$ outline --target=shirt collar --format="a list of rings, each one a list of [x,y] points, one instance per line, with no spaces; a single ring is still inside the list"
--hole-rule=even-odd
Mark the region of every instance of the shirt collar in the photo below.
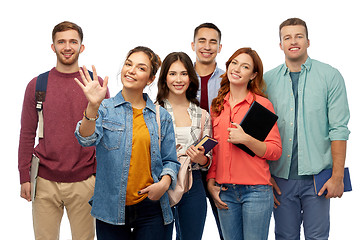
[[[303,63],[301,68],[303,72],[304,68],[305,69],[308,71],[310,71],[312,66],[312,61],[310,57],[308,57],[306,61],[304,62],[306,63]],[[283,69],[284,75],[289,74],[290,70],[288,68],[286,64],[286,61],[283,65]]]
[[[117,107],[124,104],[125,104],[130,102],[125,101],[124,97],[122,95],[122,89],[114,98],[114,107]],[[144,108],[147,108],[154,112],[156,111],[155,105],[153,103],[149,97],[146,93],[143,93],[143,97],[146,102],[146,107]]]
[[[216,61],[216,65],[214,70],[210,78],[214,78],[212,77],[217,74],[222,75],[218,73],[221,71],[222,71],[219,67],[218,69],[218,65]],[[198,78],[200,79],[201,78],[197,72],[195,71]],[[195,70],[195,63],[196,65],[195,61],[193,65],[193,66]]]
[[[254,101],[254,94],[250,91],[249,91],[246,97],[239,103],[237,104],[243,103],[245,100],[250,106]],[[224,99],[224,102],[229,102],[229,100],[230,92],[228,92]]]

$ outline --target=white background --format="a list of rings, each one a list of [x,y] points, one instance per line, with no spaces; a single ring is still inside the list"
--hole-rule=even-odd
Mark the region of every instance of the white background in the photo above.
[[[128,50],[139,45],[148,46],[163,58],[172,51],[185,51],[194,61],[195,55],[190,46],[195,26],[205,22],[213,22],[222,30],[222,51],[217,58],[219,66],[224,69],[226,61],[237,48],[248,46],[256,50],[262,59],[266,71],[284,62],[284,56],[279,47],[278,27],[281,22],[290,17],[299,17],[307,22],[311,45],[308,51],[310,57],[327,63],[339,69],[345,79],[351,112],[351,119],[349,125],[351,133],[348,145],[346,166],[350,167],[353,191],[345,194],[342,199],[332,199],[331,204],[331,240],[361,238],[362,217],[363,213],[361,205],[362,189],[362,158],[359,154],[362,142],[361,97],[363,87],[361,73],[363,51],[362,46],[362,4],[358,1],[313,0],[295,1],[260,1],[256,0],[204,1],[156,1],[111,1],[107,0],[99,1],[88,0],[70,1],[35,1],[20,0],[16,1],[1,1],[0,6],[1,33],[0,38],[1,100],[1,116],[2,136],[1,141],[2,165],[0,177],[1,191],[0,203],[1,223],[0,239],[33,239],[31,204],[20,198],[20,189],[17,165],[17,154],[20,125],[20,117],[24,93],[27,83],[40,73],[48,70],[55,66],[56,58],[50,47],[51,43],[51,32],[54,26],[64,20],[72,21],[83,27],[85,51],[80,55],[79,64],[89,67],[94,63],[101,78],[108,75],[110,79],[109,86],[112,97],[121,89],[118,73]],[[212,215],[209,211],[203,239],[218,239]],[[68,222],[65,216],[61,229],[61,239],[71,239]],[[273,234],[274,223],[272,218],[270,230],[270,239],[274,239]],[[147,89],[154,97],[156,92],[155,88]]]

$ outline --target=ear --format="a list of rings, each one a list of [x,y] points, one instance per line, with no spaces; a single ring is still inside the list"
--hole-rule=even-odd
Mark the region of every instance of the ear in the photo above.
[[[281,42],[280,40],[279,46],[282,51],[283,49]]]
[[[307,42],[308,40],[308,48],[310,45],[310,40],[308,38]]]
[[[253,73],[253,74],[250,79],[251,81],[254,80],[257,75],[257,72]]]
[[[147,85],[149,85],[155,80],[155,76],[154,76],[148,80]]]
[[[82,44],[80,48],[80,52],[81,54],[84,50],[85,48],[86,47]]]
[[[191,47],[194,52],[195,50],[195,46],[194,42],[191,42]]]
[[[222,44],[219,44],[218,52],[219,54],[222,48]]]
[[[51,44],[51,47],[54,53],[56,52],[56,50],[54,44]]]

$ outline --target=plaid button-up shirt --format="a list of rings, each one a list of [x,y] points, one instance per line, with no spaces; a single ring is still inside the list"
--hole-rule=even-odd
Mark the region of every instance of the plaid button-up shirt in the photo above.
[[[192,122],[190,132],[192,139],[191,143],[185,148],[189,148],[192,144],[194,144],[200,140],[203,136],[207,135],[212,137],[213,136],[212,131],[211,119],[209,113],[207,112],[206,111],[203,132],[201,133],[201,126],[202,109],[195,104],[190,102],[189,108],[187,110]],[[170,103],[165,98],[164,103],[164,107],[170,114],[172,116],[174,128],[176,139],[178,139],[178,136],[175,130],[176,130],[175,121],[172,107]],[[203,168],[198,164],[193,164],[193,170],[197,170],[199,169],[204,170],[208,170],[212,162],[212,149],[210,152],[205,155],[211,160],[209,166],[205,167],[207,168]]]

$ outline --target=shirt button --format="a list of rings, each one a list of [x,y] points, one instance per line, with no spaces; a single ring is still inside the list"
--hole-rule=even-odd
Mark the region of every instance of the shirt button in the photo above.
[[[289,155],[286,157],[290,158],[290,155]]]
[[[292,140],[290,137],[289,141],[293,141]]]

